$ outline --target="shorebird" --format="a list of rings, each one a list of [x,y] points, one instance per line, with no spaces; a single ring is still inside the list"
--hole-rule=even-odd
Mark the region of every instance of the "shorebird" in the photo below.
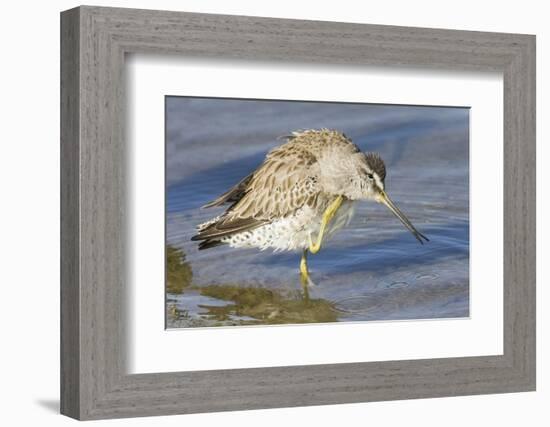
[[[375,153],[364,153],[343,133],[335,130],[321,129],[294,132],[286,138],[286,142],[270,151],[259,167],[219,197],[202,207],[207,208],[229,205],[221,215],[199,225],[197,234],[191,240],[200,241],[199,250],[210,248],[224,244],[237,248],[258,248],[262,250],[271,248],[277,251],[290,251],[301,250],[300,274],[302,285],[311,283],[307,261],[308,251],[313,254],[317,253],[325,241],[338,230],[348,224],[353,215],[355,202],[361,200],[372,200],[385,205],[395,215],[420,243],[428,239],[416,229],[404,214],[396,207],[385,191],[386,167],[380,156]]]

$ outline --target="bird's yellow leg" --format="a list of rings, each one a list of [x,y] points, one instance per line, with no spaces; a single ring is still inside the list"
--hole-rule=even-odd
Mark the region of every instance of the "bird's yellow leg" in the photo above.
[[[306,248],[303,252],[301,260],[300,265],[301,280],[302,286],[307,287],[307,286],[309,282],[309,273],[307,265],[307,250]]]
[[[309,249],[311,253],[315,254],[320,250],[326,227],[342,204],[343,200],[343,196],[338,196],[327,208],[323,214],[323,216],[318,236],[317,237],[317,242],[313,243],[310,235]]]

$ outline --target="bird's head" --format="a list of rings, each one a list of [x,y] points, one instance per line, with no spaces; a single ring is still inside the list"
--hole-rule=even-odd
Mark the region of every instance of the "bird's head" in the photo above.
[[[386,206],[403,224],[414,236],[419,242],[423,244],[423,240],[428,241],[428,239],[414,227],[407,217],[400,211],[387,194],[385,190],[385,186],[386,170],[384,162],[378,154],[357,152],[352,155],[354,166],[348,169],[347,189],[344,190],[344,195],[350,199],[355,200],[373,200]]]

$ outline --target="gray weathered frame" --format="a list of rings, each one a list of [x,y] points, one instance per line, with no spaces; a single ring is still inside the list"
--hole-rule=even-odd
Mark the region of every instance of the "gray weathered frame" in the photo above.
[[[61,412],[77,419],[92,419],[252,409],[535,390],[535,36],[525,35],[352,24],[83,6],[61,13],[61,335]],[[322,64],[414,66],[456,70],[487,70],[503,72],[504,83],[504,355],[492,356],[206,371],[126,375],[125,368],[124,288],[125,284],[125,214],[124,63],[125,53],[165,53],[192,56],[272,60]]]

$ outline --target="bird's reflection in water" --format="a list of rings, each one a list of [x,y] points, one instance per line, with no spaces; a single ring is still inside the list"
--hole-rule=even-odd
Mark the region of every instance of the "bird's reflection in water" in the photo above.
[[[168,326],[172,328],[185,327],[201,327],[240,325],[322,323],[337,321],[339,313],[331,302],[318,298],[312,298],[307,287],[297,290],[287,292],[259,287],[246,287],[235,285],[210,285],[212,286],[195,287],[185,290],[182,295],[168,294]]]
[[[167,328],[224,326],[235,325],[288,324],[337,322],[339,313],[332,302],[319,298],[311,298],[309,286],[304,283],[301,290],[293,283],[287,289],[272,289],[242,284],[231,284],[198,286],[193,283],[193,272],[183,251],[168,245],[166,253],[167,259],[167,279],[166,284]]]

